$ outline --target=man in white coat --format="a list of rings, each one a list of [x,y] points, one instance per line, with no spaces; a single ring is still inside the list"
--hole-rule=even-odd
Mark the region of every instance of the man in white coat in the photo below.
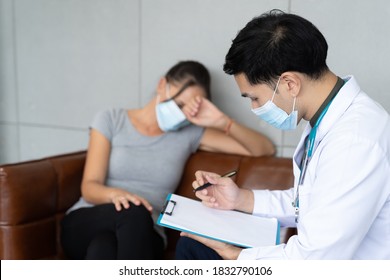
[[[277,217],[283,227],[297,227],[297,235],[292,236],[286,244],[245,249],[213,240],[183,233],[177,245],[176,258],[181,259],[390,259],[390,121],[389,114],[361,90],[353,75],[341,78],[330,71],[326,64],[327,46],[325,38],[313,24],[299,16],[274,10],[252,20],[239,32],[226,56],[224,71],[234,76],[243,97],[250,98],[253,113],[266,122],[283,130],[294,129],[301,119],[309,121],[295,152],[293,159],[295,180],[294,187],[286,191],[251,190],[241,189],[229,178],[205,171],[197,171],[192,187],[196,188],[209,181],[213,186],[196,193],[198,197],[209,207],[221,209],[234,209],[257,215]]]

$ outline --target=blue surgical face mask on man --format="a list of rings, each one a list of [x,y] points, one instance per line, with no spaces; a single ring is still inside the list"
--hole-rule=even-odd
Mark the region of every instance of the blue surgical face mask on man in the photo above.
[[[166,132],[171,131],[175,131],[191,123],[186,119],[187,118],[172,98],[168,100],[160,103],[156,104],[156,109],[157,121],[160,129]],[[167,86],[167,97],[169,92],[169,83]]]
[[[258,116],[257,117],[263,120],[269,124],[273,126],[282,130],[292,130],[296,128],[297,124],[298,116],[298,112],[295,108],[295,104],[296,98],[294,98],[293,107],[291,114],[287,114],[284,110],[280,109],[273,101],[277,89],[280,82],[280,77],[273,92],[272,99],[266,102],[264,105],[254,109],[251,111]]]

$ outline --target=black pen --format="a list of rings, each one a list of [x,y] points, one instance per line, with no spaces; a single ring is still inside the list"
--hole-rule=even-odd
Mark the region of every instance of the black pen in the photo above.
[[[212,185],[212,184],[208,182],[209,183],[203,184],[205,185],[200,186],[197,188],[192,191],[195,192],[196,192],[204,189]],[[220,177],[230,177],[234,176],[237,172],[238,171],[232,171],[230,172],[225,174]]]

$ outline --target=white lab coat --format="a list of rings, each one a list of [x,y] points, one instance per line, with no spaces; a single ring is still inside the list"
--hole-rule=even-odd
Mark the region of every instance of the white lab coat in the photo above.
[[[316,148],[307,170],[305,180],[299,191],[300,201],[300,210],[299,223],[295,224],[292,203],[300,171],[299,165],[303,153],[305,137],[309,134],[311,127],[309,123],[294,154],[293,163],[295,180],[294,187],[287,191],[255,191],[254,214],[278,217],[282,226],[297,226],[298,234],[291,237],[287,243],[274,246],[244,249],[238,259],[390,259],[390,117],[386,111],[362,92],[353,75],[343,79],[347,81],[336,96],[319,126],[316,138]]]

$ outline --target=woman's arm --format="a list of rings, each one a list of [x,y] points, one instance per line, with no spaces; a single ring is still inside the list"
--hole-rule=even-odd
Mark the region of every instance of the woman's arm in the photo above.
[[[234,121],[218,109],[215,105],[205,98],[196,98],[188,107],[183,109],[188,119],[194,124],[205,127],[205,132],[201,140],[199,149],[209,151],[230,153],[253,156],[272,155],[276,152],[273,144],[266,136],[239,123]]]
[[[119,188],[105,186],[104,184],[107,172],[111,146],[110,142],[105,136],[95,129],[91,129],[90,134],[90,139],[81,187],[81,192],[84,199],[89,203],[96,204],[113,203],[118,211],[124,208],[130,207],[129,201],[137,205],[143,204],[148,210],[152,209],[151,205],[143,198],[128,192]]]
[[[206,128],[203,136],[201,142],[199,149],[208,151],[230,153],[251,156],[259,156],[272,155],[276,152],[273,143],[265,136],[249,128],[242,125],[237,122],[233,121],[227,134],[223,128],[215,129],[217,128]],[[225,115],[226,119],[226,123],[230,122],[230,119]]]

